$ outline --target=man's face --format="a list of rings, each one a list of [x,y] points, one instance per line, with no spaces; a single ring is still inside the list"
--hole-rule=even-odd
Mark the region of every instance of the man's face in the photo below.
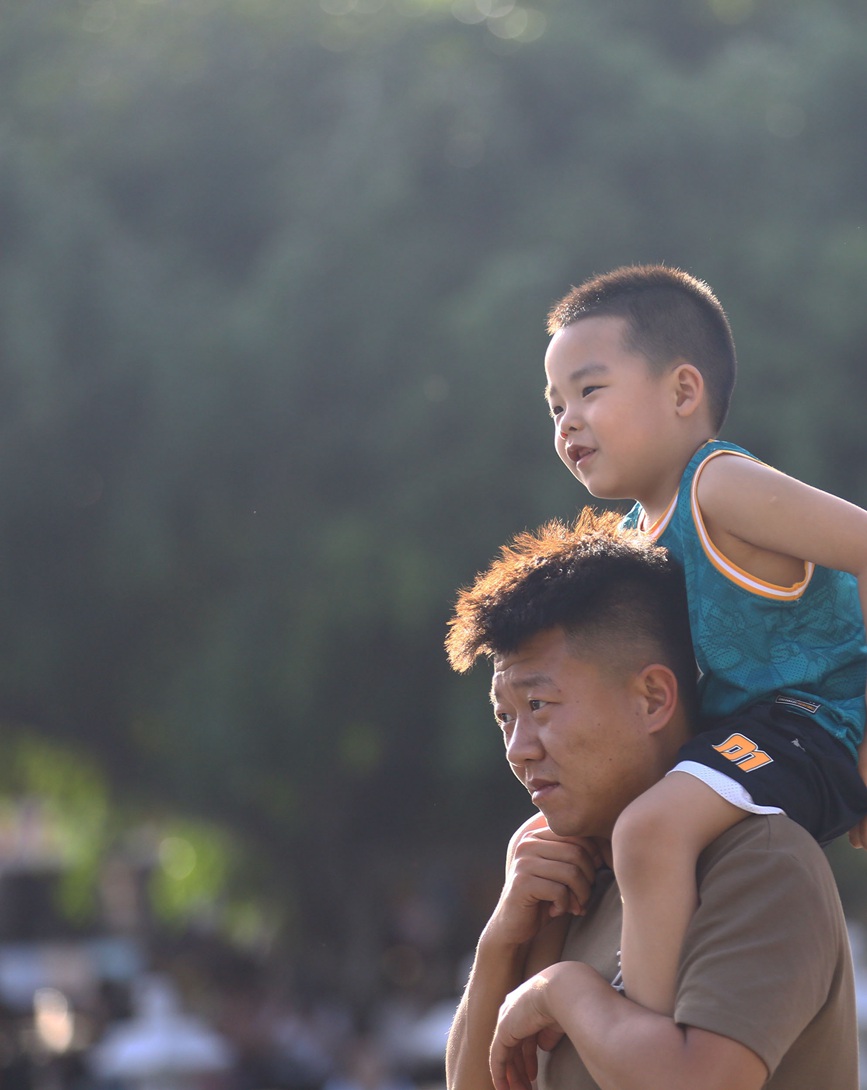
[[[614,823],[624,806],[659,778],[644,715],[645,707],[638,678],[606,669],[591,656],[579,655],[559,627],[536,635],[515,653],[495,659],[492,698],[495,715],[503,733],[509,764],[555,832],[560,835],[610,837]]]

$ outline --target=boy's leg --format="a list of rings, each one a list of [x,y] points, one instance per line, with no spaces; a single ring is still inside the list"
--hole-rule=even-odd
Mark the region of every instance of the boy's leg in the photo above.
[[[674,1008],[676,972],[687,927],[697,905],[696,864],[702,849],[748,814],[720,796],[708,784],[685,772],[673,772],[632,802],[620,815],[613,833],[613,854],[614,870],[623,901],[621,960],[624,987],[627,997],[652,1010],[671,1015]]]

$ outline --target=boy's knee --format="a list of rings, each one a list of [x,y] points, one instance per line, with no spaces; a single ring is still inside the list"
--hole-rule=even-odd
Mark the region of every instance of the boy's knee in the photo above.
[[[668,807],[660,804],[660,800],[653,799],[652,793],[639,796],[622,811],[615,824],[612,837],[612,847],[615,872],[620,880],[630,874],[639,874],[652,867],[657,870],[661,862],[677,844],[682,815],[675,813]]]

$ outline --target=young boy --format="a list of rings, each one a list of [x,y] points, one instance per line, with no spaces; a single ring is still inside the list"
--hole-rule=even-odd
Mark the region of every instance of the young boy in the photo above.
[[[682,749],[675,770],[624,810],[613,832],[614,867],[623,896],[622,971],[625,994],[647,1008],[671,1015],[679,953],[696,901],[695,868],[698,855],[710,842],[750,813],[787,813],[823,844],[848,830],[855,846],[867,846],[867,756],[864,738],[867,655],[863,618],[867,613],[867,511],[777,472],[738,447],[716,440],[726,415],[736,372],[734,345],[726,314],[706,283],[663,265],[620,268],[571,290],[549,313],[550,342],[545,362],[557,453],[576,478],[597,498],[636,500],[624,524],[642,529],[672,553],[684,567],[701,699],[701,732]]]

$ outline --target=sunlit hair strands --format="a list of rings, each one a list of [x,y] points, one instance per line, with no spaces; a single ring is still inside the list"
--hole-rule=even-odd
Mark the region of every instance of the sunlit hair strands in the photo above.
[[[695,671],[682,572],[666,551],[638,532],[620,529],[620,514],[585,508],[573,525],[557,520],[516,536],[472,585],[460,591],[445,643],[449,661],[457,672],[467,672],[479,656],[495,657],[511,653],[538,633],[559,627],[575,642],[576,653],[587,654],[616,668],[633,669],[657,660],[669,666],[676,675],[688,708],[692,705]]]

